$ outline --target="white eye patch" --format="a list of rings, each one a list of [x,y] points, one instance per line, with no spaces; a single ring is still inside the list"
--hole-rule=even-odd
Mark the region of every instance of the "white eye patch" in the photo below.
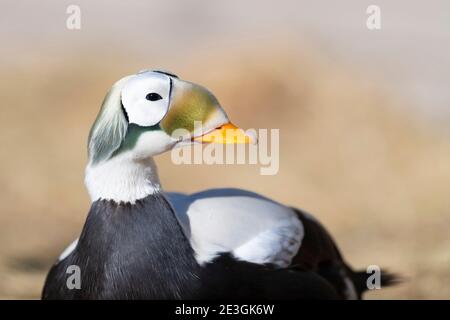
[[[129,123],[134,123],[141,126],[152,126],[160,122],[167,112],[169,104],[170,86],[171,86],[169,77],[163,74],[149,71],[138,74],[129,79],[122,90],[121,96],[123,105],[128,116]]]

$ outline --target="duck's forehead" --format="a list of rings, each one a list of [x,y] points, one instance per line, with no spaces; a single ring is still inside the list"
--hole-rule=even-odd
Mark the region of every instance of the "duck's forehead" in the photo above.
[[[164,74],[156,72],[146,71],[147,72],[142,72],[130,77],[125,84],[124,89],[123,87],[123,92],[137,92],[149,90],[153,90],[157,92],[163,91],[162,93],[168,92],[170,88],[170,77]]]
[[[167,114],[160,124],[165,131],[171,134],[176,130],[181,128],[190,132],[194,131],[196,122],[202,122],[210,121],[222,125],[226,116],[215,96],[205,88],[190,82],[177,79],[173,79],[173,91],[174,93],[171,98],[170,108],[171,112]]]

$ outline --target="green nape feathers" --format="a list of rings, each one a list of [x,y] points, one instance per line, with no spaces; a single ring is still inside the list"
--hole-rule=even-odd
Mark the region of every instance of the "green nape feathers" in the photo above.
[[[122,109],[121,96],[121,91],[125,83],[131,76],[128,76],[121,79],[115,83],[107,94],[104,100],[100,111],[89,133],[88,146],[89,161],[91,164],[95,164],[101,161],[109,159],[120,147],[124,139],[127,132],[128,123],[125,115]]]

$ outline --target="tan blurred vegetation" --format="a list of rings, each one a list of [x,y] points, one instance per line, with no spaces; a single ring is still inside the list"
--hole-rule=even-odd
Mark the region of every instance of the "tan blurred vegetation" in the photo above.
[[[167,155],[157,157],[161,179],[165,189],[189,192],[207,188],[229,186],[251,189],[280,201],[309,210],[325,224],[335,237],[348,261],[357,269],[375,264],[403,274],[408,282],[394,288],[370,293],[368,298],[450,298],[450,264],[449,209],[450,165],[450,139],[416,117],[410,107],[385,94],[362,75],[306,46],[301,50],[294,50],[285,44],[271,47],[215,52],[204,50],[168,65],[164,59],[140,59],[92,54],[55,60],[50,59],[3,67],[2,74],[1,140],[0,201],[0,298],[38,298],[47,271],[62,249],[79,235],[90,204],[83,183],[87,134],[104,95],[114,81],[126,74],[153,66],[169,68],[183,78],[205,85],[215,93],[235,123],[245,128],[280,128],[280,172],[274,176],[260,176],[258,166],[174,166]]]

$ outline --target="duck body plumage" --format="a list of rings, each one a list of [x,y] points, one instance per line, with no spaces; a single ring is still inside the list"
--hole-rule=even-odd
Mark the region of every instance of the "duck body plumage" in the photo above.
[[[269,263],[275,264],[282,268],[295,268],[303,270],[316,272],[329,281],[342,299],[356,299],[361,297],[362,290],[356,289],[365,286],[359,283],[360,278],[356,279],[355,273],[344,260],[333,238],[317,219],[310,214],[301,210],[289,207],[259,194],[246,190],[231,188],[217,188],[190,194],[174,193],[168,192],[167,196],[176,213],[183,228],[197,254],[197,260],[201,262],[210,259],[219,253],[228,252],[239,259],[260,264]]]
[[[76,246],[65,258],[55,264],[48,274],[43,292],[43,299],[213,299],[224,298],[243,299],[247,298],[266,299],[333,299],[338,297],[334,289],[319,274],[291,269],[281,269],[269,264],[261,265],[235,259],[230,253],[222,253],[206,264],[201,265],[196,261],[194,253],[170,205],[163,194],[155,193],[133,204],[102,200],[95,201],[92,205],[83,230]],[[71,289],[67,286],[68,268],[74,265],[79,267],[81,287]]]

